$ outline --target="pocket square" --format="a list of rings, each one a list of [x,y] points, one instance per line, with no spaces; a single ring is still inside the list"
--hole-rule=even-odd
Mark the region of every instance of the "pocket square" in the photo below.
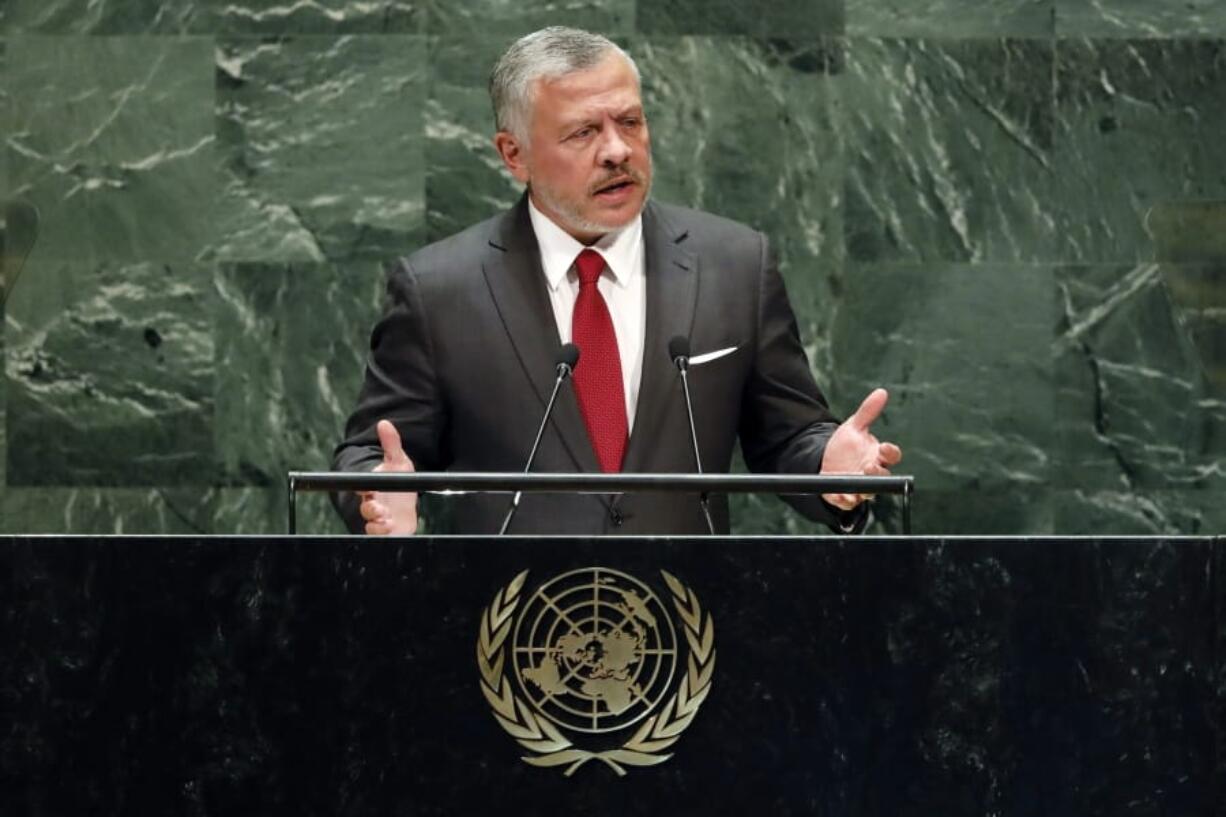
[[[700,365],[720,358],[728,355],[739,349],[738,345],[690,357],[689,364],[692,366]]]

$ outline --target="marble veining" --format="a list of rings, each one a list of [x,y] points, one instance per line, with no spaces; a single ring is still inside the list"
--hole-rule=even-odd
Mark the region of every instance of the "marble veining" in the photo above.
[[[1226,7],[1216,0],[1182,0],[1178,3],[1158,2],[1151,0],[1055,0],[1056,12],[1056,33],[1060,36],[1088,36],[1102,38],[1126,38],[1219,37],[1226,35]]]
[[[846,138],[850,152],[846,182],[846,239],[850,255],[858,261],[966,261],[975,262],[1042,261],[1052,258],[1052,202],[1050,189],[1053,143],[1051,72],[1055,55],[1052,44],[1027,40],[924,40],[854,39],[849,47],[848,78],[842,89],[847,103]]]
[[[1005,32],[1012,37],[1052,37],[1055,30],[1057,0],[857,0],[847,4],[847,31],[849,35],[883,37],[933,37],[954,38],[993,37]]]
[[[217,54],[217,102],[221,152],[224,156],[225,191],[222,199],[221,240],[208,257],[229,261],[304,261],[343,260],[357,256],[387,260],[419,240],[415,232],[422,219],[422,111],[424,80],[422,69],[423,38],[347,36],[333,39],[222,42]]]
[[[1052,164],[1053,173],[1054,231],[1060,260],[1068,262],[1126,262],[1157,259],[1158,248],[1146,227],[1150,214],[1181,202],[1226,200],[1226,165],[1221,141],[1208,136],[1226,127],[1226,112],[1219,103],[1226,91],[1226,48],[1221,40],[1129,41],[1061,40],[1056,77],[1056,136]]]

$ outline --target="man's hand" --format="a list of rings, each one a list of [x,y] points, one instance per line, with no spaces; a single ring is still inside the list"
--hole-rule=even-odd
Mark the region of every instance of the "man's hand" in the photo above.
[[[372,535],[413,535],[417,529],[417,493],[364,491],[359,493],[362,500],[359,510],[365,522],[365,533]],[[386,420],[379,420],[376,429],[383,452],[383,462],[372,470],[375,472],[414,472],[414,465],[403,449],[399,435],[394,425]]]
[[[902,458],[901,448],[891,443],[881,443],[868,429],[881,414],[888,400],[888,392],[879,388],[870,393],[851,417],[838,427],[826,445],[820,473],[828,475],[855,475],[888,476],[890,467],[896,465]],[[872,496],[864,494],[824,494],[822,499],[842,510],[850,510]]]

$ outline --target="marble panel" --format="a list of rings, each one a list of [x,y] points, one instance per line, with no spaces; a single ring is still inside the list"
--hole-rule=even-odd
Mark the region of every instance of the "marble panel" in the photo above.
[[[203,19],[199,26],[213,33],[242,35],[361,34],[421,34],[426,21],[426,4],[418,0],[311,0],[244,0],[236,3],[229,0],[205,0]]]
[[[213,398],[214,366],[212,269],[201,265],[145,263],[90,266],[35,258],[7,305],[6,348],[8,464],[7,481],[10,486],[166,486],[211,484],[216,478],[213,454]]]
[[[899,472],[915,475],[917,496],[944,491],[962,495],[972,509],[977,496],[995,491],[1004,495],[1044,487],[1050,476],[1053,395],[1049,354],[1054,292],[1051,269],[1039,266],[934,264],[921,266],[852,265],[834,333],[835,387],[831,390],[834,409],[846,417],[872,388],[883,386],[891,391],[891,402],[872,430],[879,438],[897,442],[905,453]],[[980,531],[994,529],[990,517],[978,522],[967,509],[960,513],[959,530]],[[1038,521],[1022,525],[1030,530],[1042,523]]]
[[[0,376],[0,501],[2,503],[7,483],[8,442],[7,421],[7,377]],[[0,298],[0,360],[7,360],[7,344],[5,339],[6,307],[4,299]],[[0,252],[2,252],[2,245],[5,237],[2,229],[0,229]]]
[[[636,0],[517,0],[513,2],[508,0],[432,0],[427,5],[428,33],[449,38],[484,39],[492,35],[502,40],[504,49],[515,36],[528,33],[547,26],[574,26],[611,37],[630,33],[634,30]]]
[[[637,7],[636,25],[640,32],[652,35],[745,35],[757,37],[803,38],[843,33],[845,16],[845,0],[776,0],[767,4],[742,3],[736,0],[640,0]]]
[[[1215,263],[1191,265],[1177,264],[1163,264],[1159,267],[1164,287],[1177,323],[1186,336],[1203,376],[1205,391],[1210,398],[1218,400],[1226,399],[1226,253]]]
[[[1117,41],[1061,40],[1057,64],[1056,145],[1052,158],[1054,230],[1060,260],[1077,263],[1133,262],[1178,254],[1166,235],[1151,235],[1151,230],[1162,228],[1162,212],[1181,203],[1226,198],[1226,141],[1219,137],[1226,127],[1226,42],[1218,40]]]
[[[523,189],[505,170],[492,142],[495,129],[487,85],[492,66],[510,43],[507,37],[488,35],[472,37],[431,37],[428,61],[430,67],[429,88],[424,127],[426,165],[427,241],[437,241],[513,206]]]
[[[846,141],[848,147],[846,189],[845,230],[849,256],[858,261],[917,261],[1026,262],[1047,261],[1053,254],[1051,191],[1053,122],[1051,73],[1055,46],[1036,40],[909,40],[857,38],[849,41],[847,70],[841,89],[847,106]]]
[[[22,284],[23,280],[30,281],[29,277],[22,278],[30,256],[40,237],[40,215],[37,209],[28,201],[15,197],[0,199],[0,303],[6,302],[11,294],[20,286],[33,286],[34,284]]]
[[[1183,263],[1226,263],[1226,200],[1165,201],[1157,204],[1147,213],[1144,225],[1147,234],[1155,244],[1156,260]]]
[[[8,79],[7,64],[7,41],[0,37],[0,122],[5,123],[6,132],[13,122],[12,102]],[[0,150],[0,202],[8,199],[11,193],[10,182],[8,172],[8,155],[6,150]],[[4,10],[0,7],[0,21]]]
[[[8,0],[0,9],[0,32],[51,34],[231,34],[274,35],[375,33],[419,33],[425,19],[424,4],[410,0],[382,0],[378,3],[361,0],[246,0],[239,2],[224,0]]]
[[[224,207],[220,223],[221,239],[209,256],[228,261],[342,261],[355,258],[391,258],[417,239],[422,224],[424,168],[421,132],[425,82],[425,39],[416,36],[352,37],[279,40],[225,40],[217,50],[217,124],[224,165]]]
[[[220,535],[270,535],[283,534],[288,531],[288,502],[284,480],[268,487],[222,488],[216,492],[216,501],[212,509],[211,530]],[[296,522],[298,535],[335,536],[344,535],[348,533],[326,494],[300,492],[297,496]]]
[[[844,159],[838,125],[843,104],[838,85],[843,67],[843,46],[836,40],[801,41],[736,38],[689,37],[644,39],[631,44],[643,75],[644,102],[651,125],[656,174],[653,194],[661,200],[705,210],[751,225],[767,234],[783,275],[811,362],[822,381],[829,371],[829,334],[838,294],[844,285],[841,204]]]
[[[345,420],[353,407],[362,379],[370,329],[381,311],[384,276],[377,261],[338,266],[323,264],[262,265],[248,264],[225,266],[216,279],[220,308],[216,324],[217,375],[215,381],[216,446],[225,484],[283,487],[287,470],[330,470],[332,450],[341,438]],[[274,527],[261,532],[284,531],[284,510],[273,515]]]
[[[912,534],[928,536],[957,535],[1049,535],[1056,529],[1053,496],[1047,485],[1021,484],[1007,487],[971,488],[960,490],[925,490],[923,481],[917,481],[916,493],[912,498]],[[901,497],[881,496],[874,501],[873,511],[875,522],[867,534],[899,535],[903,532]],[[912,472],[909,464],[906,459],[894,471],[900,474]]]
[[[12,534],[53,534],[62,533],[108,535],[114,534],[143,535],[163,534],[182,535],[212,533],[218,492],[210,489],[153,487],[143,489],[82,487],[78,488],[48,486],[39,488],[10,487],[0,495],[0,531]]]
[[[7,198],[7,189],[2,181],[4,161],[0,152],[0,359],[4,358],[6,311],[9,298],[18,288],[32,286],[33,278],[21,276],[26,266],[25,262],[38,236],[38,212],[26,201]],[[7,378],[0,376],[0,503],[7,480],[7,415],[6,408]],[[1,107],[5,100],[0,100]]]
[[[199,27],[207,12],[208,0],[6,0],[0,7],[0,33],[15,34],[100,34],[104,35],[129,34],[177,34],[188,33]]]
[[[12,249],[11,227],[9,223],[9,202],[10,191],[7,168],[7,153],[0,149],[0,361],[5,357],[4,329],[5,325],[5,306],[17,273],[15,260],[10,260]],[[7,445],[5,401],[6,390],[4,377],[0,377],[0,501],[2,501],[7,469]],[[0,38],[0,122],[10,123],[10,101],[6,79],[6,42]],[[4,12],[0,8],[0,22]]]
[[[1226,6],[1218,0],[1181,0],[1177,2],[1165,2],[1161,0],[1055,0],[1056,34],[1062,37],[1071,36],[1135,38],[1156,38],[1219,36],[1226,35]]]
[[[813,522],[797,513],[776,496],[736,494],[729,497],[731,534],[741,536],[778,535],[783,536],[795,535],[818,536],[833,535],[828,526]]]
[[[12,128],[6,140],[12,193],[33,203],[42,213],[42,236],[34,255],[46,261],[88,265],[100,262],[191,261],[213,240],[216,184],[212,90],[212,43],[206,39],[23,37],[9,40],[6,81],[12,97]]]
[[[1226,276],[1222,267],[1143,264],[1134,266],[1061,267],[1056,274],[1061,301],[1055,354],[1056,414],[1053,484],[1063,488],[1128,493],[1158,490],[1219,488],[1226,483],[1226,366],[1219,304],[1226,299]]]
[[[846,27],[850,36],[967,38],[976,37],[1051,37],[1054,32],[1054,0],[859,0],[848,4]]]
[[[1226,528],[1226,508],[1221,501],[1220,493],[1212,490],[1144,490],[1075,488],[1056,491],[1053,500],[1056,529],[1063,535],[1205,535],[1217,533]]]
[[[981,490],[924,490],[922,481],[911,501],[911,534],[922,536],[963,535],[1049,535],[1055,527],[1052,492],[1044,486],[1022,486]],[[731,498],[732,529],[735,536],[780,535],[835,536],[827,526],[807,520],[775,497],[747,497],[743,495]],[[864,535],[901,535],[904,531],[901,496],[883,495],[872,500],[871,516]],[[911,474],[913,469],[905,461],[894,473]]]

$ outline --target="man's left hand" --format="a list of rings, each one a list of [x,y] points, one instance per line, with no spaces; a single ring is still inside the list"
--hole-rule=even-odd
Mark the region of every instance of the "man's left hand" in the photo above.
[[[890,474],[889,468],[897,464],[902,458],[901,448],[891,443],[879,441],[870,431],[871,424],[876,421],[886,406],[888,395],[886,389],[878,388],[868,395],[854,414],[837,428],[826,445],[820,473],[826,475],[853,475],[886,476]],[[823,494],[825,501],[842,510],[851,510],[873,495],[866,494]]]

